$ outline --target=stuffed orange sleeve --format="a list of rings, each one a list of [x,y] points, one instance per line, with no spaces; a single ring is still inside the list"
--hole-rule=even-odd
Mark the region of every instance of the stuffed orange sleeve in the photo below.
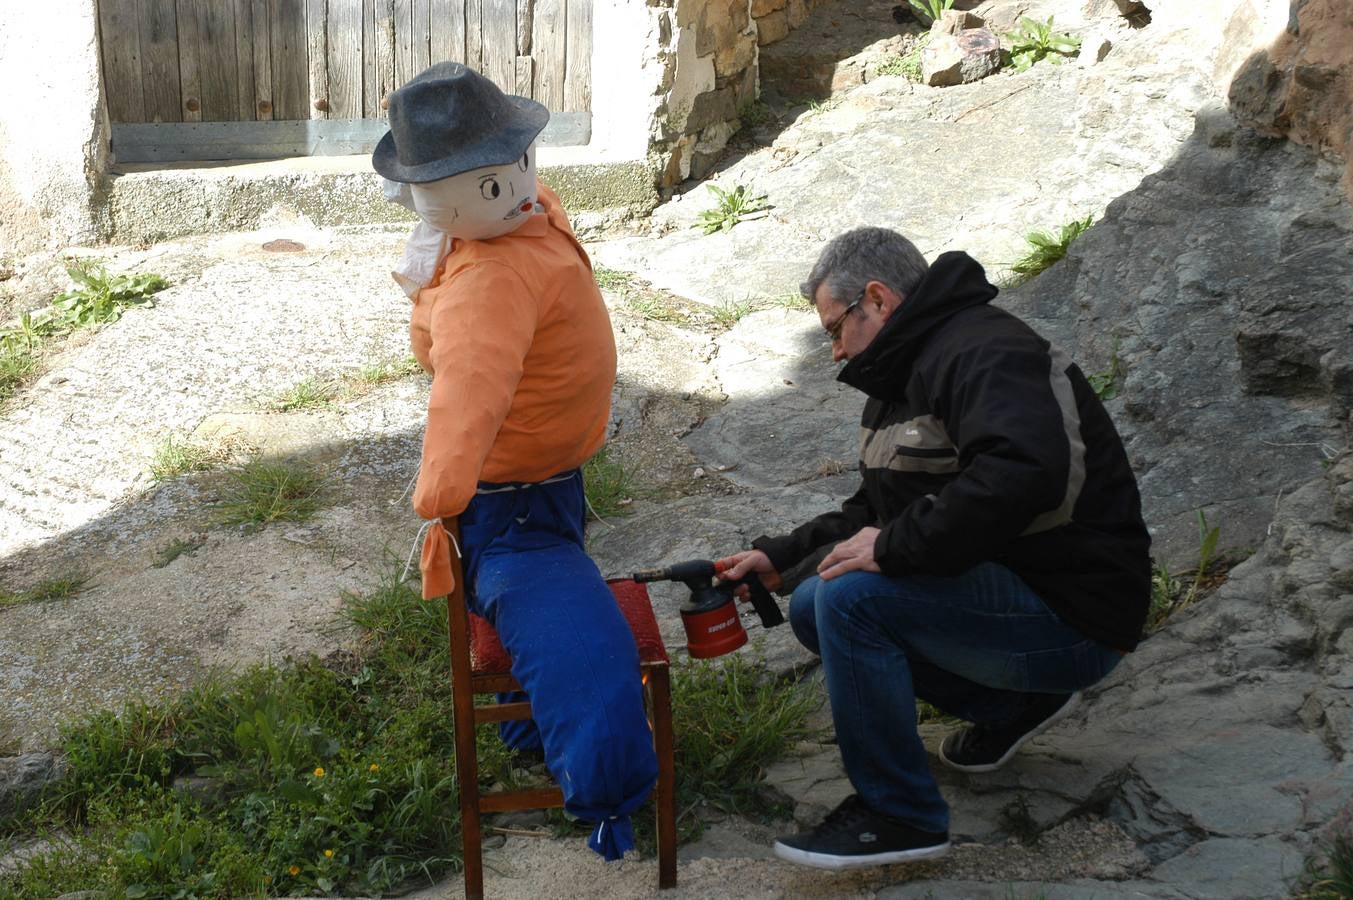
[[[519,276],[504,264],[488,261],[465,268],[446,281],[419,294],[418,303],[431,303],[427,363],[433,372],[421,464],[413,498],[414,509],[422,519],[437,521],[428,531],[421,556],[424,598],[446,595],[453,586],[450,570],[450,542],[439,520],[461,514],[474,494],[483,465],[511,408],[536,327],[537,305]]]

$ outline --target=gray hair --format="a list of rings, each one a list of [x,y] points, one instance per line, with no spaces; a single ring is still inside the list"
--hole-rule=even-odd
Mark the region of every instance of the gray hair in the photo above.
[[[924,257],[912,242],[892,230],[875,227],[863,227],[846,232],[831,240],[821,252],[807,279],[800,287],[802,295],[815,305],[818,288],[825,283],[829,294],[845,303],[861,292],[870,281],[880,281],[904,297],[909,297],[925,276],[929,267]]]

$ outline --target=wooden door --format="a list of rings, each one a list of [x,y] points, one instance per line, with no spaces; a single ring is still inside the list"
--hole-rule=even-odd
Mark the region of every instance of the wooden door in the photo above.
[[[534,98],[551,109],[551,121],[540,141],[546,144],[585,144],[590,136],[592,0],[98,0],[101,52],[115,158],[120,162],[263,158],[369,152],[385,131],[383,101],[388,93],[437,60],[461,61],[484,73],[507,92]]]

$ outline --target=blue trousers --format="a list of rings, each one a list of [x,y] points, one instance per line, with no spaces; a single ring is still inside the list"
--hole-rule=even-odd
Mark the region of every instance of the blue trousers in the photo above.
[[[909,576],[898,578],[856,571],[826,581],[813,575],[794,591],[790,605],[790,624],[801,643],[821,657],[837,737],[845,769],[857,793],[871,808],[929,832],[947,831],[950,812],[929,769],[927,754],[917,730],[917,697],[948,713],[971,722],[996,724],[1016,719],[1030,693],[1071,693],[1103,678],[1122,657],[1062,622],[1024,582],[1007,568],[983,562],[957,577]]]
[[[493,624],[512,660],[512,672],[533,705],[533,722],[504,722],[503,737],[516,749],[543,747],[546,764],[564,792],[565,809],[580,819],[602,823],[624,819],[645,800],[656,782],[657,760],[644,707],[637,648],[630,629],[594,562],[585,554],[583,540],[585,505],[580,471],[570,477],[537,485],[484,485],[460,517],[468,606]],[[633,845],[621,835],[619,853]]]

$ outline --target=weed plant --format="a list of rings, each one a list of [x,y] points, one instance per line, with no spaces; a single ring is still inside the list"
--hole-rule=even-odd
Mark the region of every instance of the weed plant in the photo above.
[[[1120,353],[1116,339],[1110,357],[1108,369],[1087,375],[1087,380],[1097,397],[1102,401],[1107,401],[1113,399],[1117,396],[1124,374],[1124,367]]]
[[[810,302],[798,292],[794,291],[777,295],[770,298],[769,303],[773,306],[785,309],[803,311],[812,309]]]
[[[317,473],[298,465],[252,460],[231,474],[225,497],[217,509],[218,524],[229,525],[249,524],[260,525],[275,521],[307,521],[319,508],[319,495],[322,479]]]
[[[623,513],[630,503],[635,492],[635,486],[629,472],[619,461],[612,458],[607,447],[603,447],[583,465],[583,474],[585,495],[592,513],[598,518],[603,519]]]
[[[1036,231],[1026,234],[1026,241],[1030,247],[1029,252],[1011,265],[1011,286],[1024,283],[1042,272],[1065,256],[1071,243],[1087,230],[1092,225],[1093,217],[1087,217],[1061,226],[1055,231]]]
[[[80,572],[44,581],[24,591],[10,591],[0,590],[0,609],[22,605],[48,602],[69,599],[78,594],[89,581],[89,575]]]
[[[633,284],[635,278],[632,273],[597,265],[594,269],[594,279],[601,289],[616,292],[623,292]]]
[[[954,0],[907,0],[914,10],[933,21],[938,19],[953,6]]]
[[[169,285],[160,275],[150,273],[111,275],[102,264],[88,260],[80,260],[67,267],[67,273],[76,283],[75,287],[59,295],[53,302],[53,306],[61,311],[64,321],[72,328],[116,321],[127,307],[139,305],[153,305],[152,295]]]
[[[0,402],[4,402],[38,372],[41,346],[45,340],[84,327],[118,319],[127,306],[153,304],[152,295],[168,285],[163,278],[154,274],[110,275],[100,263],[80,260],[67,267],[67,272],[76,283],[75,287],[57,296],[48,308],[39,312],[22,314],[15,323],[0,328]]]
[[[745,185],[737,185],[731,190],[726,190],[714,184],[705,185],[716,198],[716,205],[712,208],[701,212],[694,227],[700,227],[706,235],[718,232],[727,232],[741,221],[764,214],[769,208],[764,194],[751,195]]]
[[[130,704],[120,714],[100,713],[62,729],[61,742],[69,771],[34,808],[0,825],[0,834],[68,834],[0,878],[0,897],[49,897],[80,889],[117,897],[227,897],[391,894],[426,884],[459,865],[459,816],[455,777],[445,606],[426,602],[392,570],[370,594],[345,598],[348,619],[363,632],[359,650],[285,668],[257,665],[242,674],[210,680],[171,704]],[[802,734],[810,700],[739,656],[719,664],[699,663],[674,667],[674,692],[679,788],[682,805],[705,802],[730,809],[756,804],[754,783],[766,766]],[[491,727],[477,732],[484,783],[512,779],[512,757]],[[651,815],[642,810],[634,817],[642,838]]]
[[[1189,607],[1201,597],[1204,591],[1216,585],[1236,560],[1219,560],[1216,553],[1220,535],[1220,526],[1211,526],[1202,510],[1198,510],[1199,544],[1196,567],[1182,575],[1174,575],[1161,565],[1152,566],[1151,597],[1145,631],[1148,635],[1160,629],[1170,616]]]
[[[1022,17],[1018,20],[1016,30],[1006,33],[1005,38],[1011,43],[1011,60],[1013,68],[1018,72],[1023,72],[1045,58],[1054,64],[1060,64],[1064,59],[1078,54],[1082,42],[1080,37],[1053,31],[1053,17],[1049,16],[1045,23],[1028,17]]]

